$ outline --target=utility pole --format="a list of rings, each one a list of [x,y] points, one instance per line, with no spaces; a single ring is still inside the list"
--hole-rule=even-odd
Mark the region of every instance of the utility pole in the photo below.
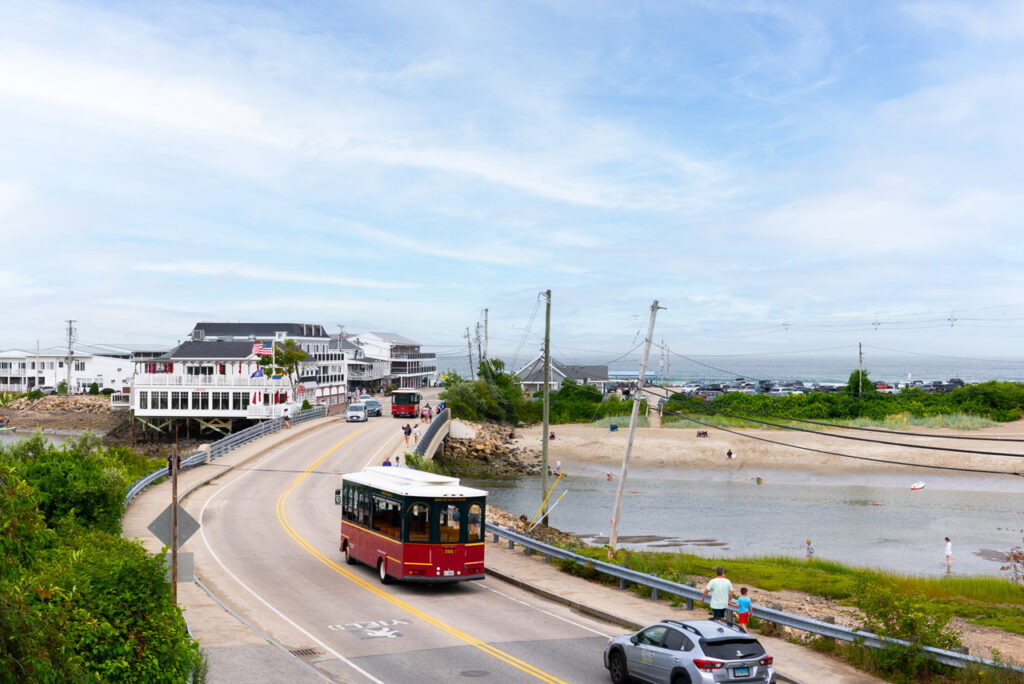
[[[546,299],[546,310],[544,348],[543,396],[542,445],[542,516],[541,520],[544,525],[548,525],[548,509],[547,502],[548,480],[549,444],[549,426],[550,362],[550,330],[551,308],[551,289],[545,291],[544,295]]]
[[[465,336],[467,340],[467,348],[469,364],[469,369],[471,377],[471,380],[475,380],[475,376],[473,367],[472,346],[472,342],[468,327],[467,326]]]
[[[483,349],[484,351],[483,355],[482,360],[489,358],[489,347],[488,324],[488,309],[484,308],[484,345]]]
[[[171,459],[170,461],[172,473],[172,586],[173,600],[176,605],[177,602],[178,554],[178,498],[177,494],[178,466],[177,443],[172,445]]]
[[[858,381],[858,396],[862,395],[863,389],[863,356],[862,343],[858,343],[859,351]]]
[[[646,368],[648,362],[656,315],[658,308],[658,301],[655,299],[651,307],[650,323],[640,369],[637,391],[634,395],[634,400],[629,431],[619,479],[609,540],[609,545],[613,552],[616,547],[622,502],[628,470],[628,463],[630,458],[644,383]]]
[[[72,393],[71,383],[73,355],[72,345],[76,338],[75,331],[73,325],[76,322],[73,320],[67,320],[68,326],[67,332],[66,381],[66,391],[68,395]]]
[[[478,363],[482,363],[484,359],[482,348],[481,333],[481,325],[478,320],[475,327],[475,336],[477,348],[478,356]]]

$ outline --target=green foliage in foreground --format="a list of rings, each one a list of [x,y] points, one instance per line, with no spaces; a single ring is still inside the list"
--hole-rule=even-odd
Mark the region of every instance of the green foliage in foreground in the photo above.
[[[173,602],[162,555],[152,556],[139,543],[122,538],[118,533],[126,480],[154,468],[129,450],[101,449],[95,437],[87,435],[62,447],[48,446],[40,435],[0,449],[0,598],[0,682],[125,682],[188,681],[189,673],[202,664],[198,646],[188,635],[180,610]]]
[[[961,388],[948,393],[936,392],[927,393],[917,389],[905,390],[895,395],[870,393],[859,396],[846,393],[811,392],[806,394],[775,397],[761,394],[753,395],[731,393],[706,401],[699,397],[675,394],[665,406],[666,411],[685,414],[700,418],[725,413],[735,416],[747,416],[763,420],[775,420],[754,414],[766,414],[788,418],[834,422],[838,420],[867,419],[884,422],[889,416],[903,416],[921,418],[949,415],[968,415],[999,422],[1008,422],[1020,419],[1024,408],[1024,384],[993,381]],[[741,421],[752,426],[757,424]]]

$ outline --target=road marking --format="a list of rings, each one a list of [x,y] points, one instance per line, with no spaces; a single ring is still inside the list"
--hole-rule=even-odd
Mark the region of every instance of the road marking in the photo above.
[[[246,471],[233,480],[214,492],[204,504],[200,512],[200,534],[210,554],[227,574],[249,593],[277,615],[320,646],[326,651],[376,684],[385,684],[323,642],[285,615],[247,585],[236,575],[230,570],[213,550],[205,534],[205,528],[202,523],[207,506],[218,495],[251,473],[256,471],[252,469]],[[293,444],[278,446],[267,457],[259,462],[259,466],[275,457],[287,446],[291,446]],[[351,439],[373,426],[366,426],[344,439],[335,446],[332,451]],[[308,475],[308,469],[302,476]],[[313,437],[309,435],[303,438]]]
[[[492,646],[481,640],[443,622],[388,593],[351,572],[326,556],[317,549],[293,528],[284,513],[284,505],[291,492],[322,462],[352,437],[348,437],[332,447],[306,469],[278,498],[276,507],[278,520],[287,533],[305,550],[328,567],[358,586],[414,616],[518,669],[543,681],[553,684],[565,684],[561,680]]]
[[[570,619],[553,613],[533,605],[487,586],[483,584],[482,588],[497,594],[511,601],[515,602],[559,620],[606,638],[612,638],[612,635],[606,634]]]

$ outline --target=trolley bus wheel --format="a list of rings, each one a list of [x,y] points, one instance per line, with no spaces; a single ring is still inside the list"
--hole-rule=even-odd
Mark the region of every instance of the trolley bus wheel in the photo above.
[[[381,584],[391,584],[392,578],[386,573],[386,566],[385,559],[381,558],[378,562],[378,571]]]
[[[351,565],[356,565],[356,560],[351,554],[351,543],[345,545],[344,555],[346,564]]]

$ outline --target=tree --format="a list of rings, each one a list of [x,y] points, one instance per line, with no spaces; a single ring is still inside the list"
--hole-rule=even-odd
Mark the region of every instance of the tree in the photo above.
[[[873,382],[868,376],[868,370],[853,370],[850,376],[846,387],[844,391],[848,394],[856,396],[861,396],[875,394],[879,394]]]
[[[100,390],[97,382],[91,382],[89,389],[89,395],[98,395]]]
[[[300,364],[307,358],[308,354],[297,345],[293,339],[288,339],[281,343],[274,343],[274,354],[260,357],[258,363],[267,375],[271,375],[274,369],[278,369],[288,377],[290,385],[294,390]]]
[[[56,390],[58,394],[63,395],[68,394],[68,385],[66,381],[67,380],[63,380],[58,383]]]

